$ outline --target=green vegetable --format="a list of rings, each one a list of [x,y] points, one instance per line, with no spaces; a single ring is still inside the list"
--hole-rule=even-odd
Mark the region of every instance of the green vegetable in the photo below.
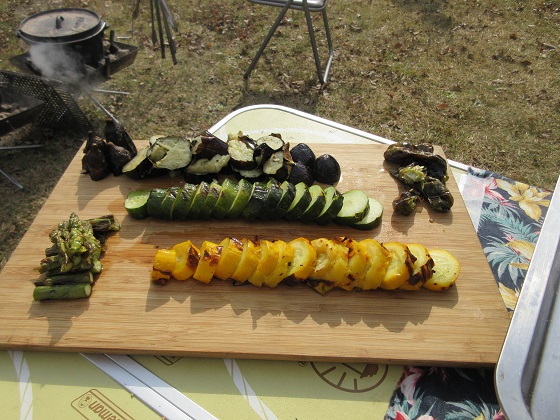
[[[382,220],[383,211],[383,207],[381,203],[377,200],[370,197],[368,200],[368,210],[360,221],[350,225],[352,227],[361,230],[370,230],[380,225]]]
[[[318,185],[313,185],[309,188],[309,192],[311,196],[311,201],[307,208],[303,212],[299,218],[300,222],[309,223],[314,222],[322,211],[325,205],[326,199],[322,187]]]
[[[324,189],[325,200],[325,204],[323,209],[316,219],[316,223],[320,225],[325,225],[329,223],[334,221],[339,212],[343,206],[344,198],[332,185]]]
[[[92,286],[88,283],[78,283],[76,284],[48,286],[35,286],[33,293],[33,297],[35,301],[54,300],[71,300],[75,299],[86,298],[90,296],[92,291]]]
[[[306,223],[316,223],[322,225],[332,222],[360,229],[374,228],[381,222],[381,214],[376,215],[372,212],[366,217],[370,202],[364,191],[354,190],[341,194],[332,186],[322,187],[318,183],[309,187],[303,182],[294,185],[288,181],[280,183],[271,177],[267,183],[257,182],[252,183],[245,179],[235,182],[227,177],[221,184],[216,179],[209,184],[203,180],[198,185],[186,183],[184,187],[154,188],[148,192],[135,192],[139,200],[146,199],[147,212],[150,217],[168,220],[187,220],[216,218],[221,219],[231,219],[242,217],[248,221],[281,219]],[[126,197],[125,206],[132,214],[137,210],[135,206],[130,204],[132,197]],[[378,213],[382,213],[381,203],[374,201],[379,204]]]
[[[311,202],[312,198],[307,186],[304,182],[300,182],[295,185],[295,196],[293,201],[284,216],[285,219],[291,221],[298,220],[303,213],[307,208]]]
[[[42,273],[56,274],[80,271],[92,269],[99,269],[102,249],[100,241],[95,236],[90,222],[86,220],[80,220],[73,212],[68,221],[59,223],[58,228],[50,233],[49,238],[54,245],[45,252],[47,256],[41,261],[38,271]]]
[[[335,223],[342,225],[352,225],[360,221],[364,216],[368,210],[369,204],[368,196],[361,190],[354,189],[343,193],[343,205],[335,219]]]
[[[413,190],[405,190],[400,193],[398,197],[393,200],[392,206],[394,211],[399,214],[406,215],[410,215],[415,210],[418,200],[420,200],[418,193]]]

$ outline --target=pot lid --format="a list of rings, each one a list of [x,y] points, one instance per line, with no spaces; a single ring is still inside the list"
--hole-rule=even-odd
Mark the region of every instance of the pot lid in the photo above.
[[[27,18],[20,25],[18,33],[24,40],[32,42],[56,42],[63,43],[80,41],[95,36],[105,28],[105,24],[96,13],[85,9],[71,8],[64,8],[62,9],[55,9],[38,13]]]

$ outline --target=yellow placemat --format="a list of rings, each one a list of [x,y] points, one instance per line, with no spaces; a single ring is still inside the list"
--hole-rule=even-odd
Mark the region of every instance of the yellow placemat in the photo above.
[[[133,356],[134,360],[180,391],[213,415],[221,419],[259,419],[362,418],[382,418],[387,409],[388,403],[402,372],[402,367],[385,365],[268,361],[229,359],[180,358],[145,356]]]
[[[97,419],[101,418],[118,420],[139,419],[161,419],[154,412],[111,378],[80,355],[71,353],[47,353],[2,351],[0,355],[0,393],[2,397],[2,419],[72,419],[76,418]]]

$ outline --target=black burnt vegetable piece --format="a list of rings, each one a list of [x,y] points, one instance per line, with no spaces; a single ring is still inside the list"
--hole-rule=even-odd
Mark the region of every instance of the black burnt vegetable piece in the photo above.
[[[98,181],[103,179],[108,176],[111,172],[110,168],[104,153],[101,147],[94,143],[89,149],[82,159],[82,172],[90,175],[90,178],[94,181]]]
[[[393,208],[397,213],[408,215],[414,211],[419,198],[425,199],[434,210],[442,212],[448,212],[454,204],[454,198],[444,183],[448,180],[446,159],[433,153],[433,145],[427,144],[413,145],[409,143],[397,143],[388,147],[384,155],[387,161],[400,164],[398,168],[390,171],[391,175],[409,188],[393,201]],[[414,198],[415,194],[418,198]]]
[[[443,182],[435,178],[427,177],[423,184],[422,192],[423,196],[427,199],[431,207],[436,210],[442,212],[446,212],[450,210],[454,203],[454,198]]]
[[[406,142],[399,142],[389,146],[384,153],[384,157],[386,161],[397,164],[400,166],[406,166],[413,163],[419,165],[424,166],[428,175],[445,182],[448,178],[447,171],[447,161],[441,156],[433,153],[433,145],[424,143],[416,145]]]
[[[313,174],[317,182],[328,184],[334,184],[339,181],[341,174],[341,169],[340,165],[336,159],[332,155],[324,154],[315,159],[312,168]]]
[[[315,161],[316,157],[314,153],[308,145],[304,143],[300,143],[295,146],[291,148],[290,152],[293,162],[299,162],[307,166],[312,167]]]
[[[290,173],[288,181],[295,185],[302,182],[309,186],[314,185],[314,179],[312,169],[300,162],[296,162],[292,167]]]
[[[192,140],[191,144],[192,153],[198,158],[202,158],[211,159],[217,155],[228,155],[228,147],[227,143],[207,131],[207,132]]]
[[[392,206],[394,211],[399,214],[405,215],[409,215],[413,213],[420,198],[417,191],[411,190],[405,190],[400,193],[398,197],[393,200]]]
[[[111,118],[107,118],[105,122],[104,133],[105,138],[107,142],[111,142],[120,147],[124,148],[130,152],[133,157],[137,154],[137,149],[133,141],[122,125],[117,122]]]
[[[127,149],[123,147],[117,145],[111,142],[107,143],[107,151],[109,166],[114,176],[118,176],[122,175],[123,168],[133,157],[131,152]]]

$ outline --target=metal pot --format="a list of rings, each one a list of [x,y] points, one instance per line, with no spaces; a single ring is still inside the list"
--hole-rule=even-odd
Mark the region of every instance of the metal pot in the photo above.
[[[37,45],[47,45],[51,48],[58,49],[70,55],[75,59],[81,60],[83,64],[96,68],[101,64],[105,54],[103,42],[104,32],[107,26],[106,22],[102,21],[96,13],[85,9],[73,8],[63,8],[41,12],[31,16],[22,21],[16,35],[22,39],[32,48]]]

